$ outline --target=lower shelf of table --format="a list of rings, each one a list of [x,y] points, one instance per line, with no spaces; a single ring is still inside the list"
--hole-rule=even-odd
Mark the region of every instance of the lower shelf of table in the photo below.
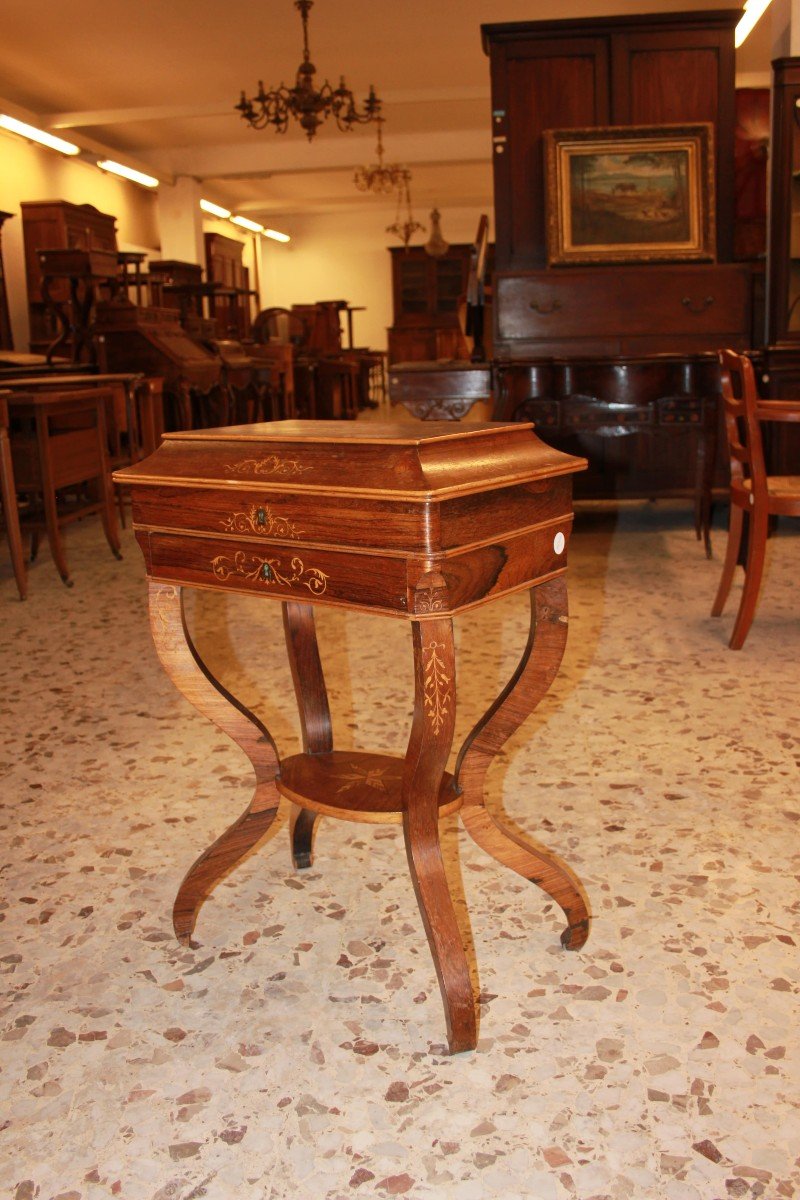
[[[400,823],[402,819],[401,789],[404,761],[401,757],[361,752],[333,752],[323,754],[298,754],[283,760],[277,782],[279,793],[302,807],[341,819],[374,823]],[[452,790],[453,777],[445,772],[439,795],[439,817],[455,811],[461,806],[461,796]]]

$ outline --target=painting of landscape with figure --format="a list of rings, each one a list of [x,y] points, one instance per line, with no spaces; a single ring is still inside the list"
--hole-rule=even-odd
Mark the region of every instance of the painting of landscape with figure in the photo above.
[[[583,262],[609,262],[707,259],[713,257],[713,187],[710,125],[549,131],[545,134],[548,186],[548,243],[550,263]]]

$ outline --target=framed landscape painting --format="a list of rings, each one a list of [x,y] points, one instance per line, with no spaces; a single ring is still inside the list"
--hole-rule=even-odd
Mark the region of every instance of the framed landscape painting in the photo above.
[[[549,264],[712,260],[714,256],[715,224],[713,130],[709,123],[689,125],[636,126],[545,131],[548,256]]]

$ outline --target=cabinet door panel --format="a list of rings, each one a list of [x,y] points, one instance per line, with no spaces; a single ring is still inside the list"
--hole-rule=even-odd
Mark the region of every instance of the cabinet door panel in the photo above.
[[[507,62],[507,108],[505,124],[507,143],[495,141],[495,188],[497,205],[505,209],[507,220],[498,217],[498,230],[508,225],[510,240],[503,253],[518,263],[543,264],[545,260],[544,163],[541,134],[545,129],[586,127],[608,123],[608,47],[605,39],[576,39],[543,46],[524,44],[510,53]],[[498,266],[500,262],[500,247],[498,242]]]

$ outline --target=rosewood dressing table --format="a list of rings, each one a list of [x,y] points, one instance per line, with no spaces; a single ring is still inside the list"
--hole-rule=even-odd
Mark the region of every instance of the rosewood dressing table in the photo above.
[[[310,867],[313,829],[321,814],[346,820],[402,823],[410,871],[438,976],[452,1053],[474,1048],[477,1039],[476,1000],[443,866],[438,833],[439,817],[458,810],[470,836],[496,860],[540,886],[562,909],[568,922],[561,941],[570,950],[584,945],[590,919],[582,886],[569,867],[555,855],[505,829],[484,807],[484,780],[493,757],[546,693],[559,667],[567,636],[566,549],[572,523],[572,475],[586,463],[539,442],[529,424],[426,424],[418,434],[397,423],[284,422],[168,434],[155,454],[113,476],[131,489],[134,528],[147,565],[152,635],[164,668],[182,693],[245,751],[255,771],[256,788],[248,808],[191,867],[177,893],[172,919],[178,939],[189,941],[200,906],[216,884],[271,827],[282,796],[292,802],[291,847],[296,868]],[[329,708],[314,627],[315,604],[335,605],[403,618],[411,623],[415,682],[414,716],[405,758],[334,750]],[[303,752],[280,758],[267,728],[213,677],[193,645],[183,614],[182,594],[186,586],[258,595],[280,601],[303,738]],[[466,739],[452,773],[446,769],[454,734],[456,692],[453,617],[464,610],[518,590],[530,590],[531,632],[515,675]]]

